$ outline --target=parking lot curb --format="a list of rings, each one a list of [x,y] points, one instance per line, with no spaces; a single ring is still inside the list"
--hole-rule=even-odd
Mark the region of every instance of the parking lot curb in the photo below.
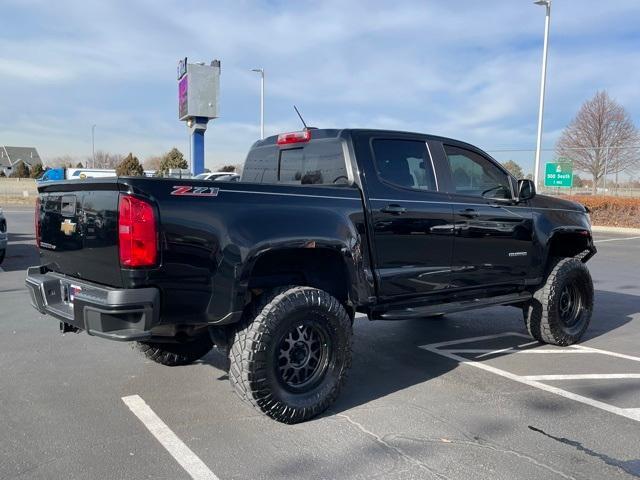
[[[592,226],[592,232],[611,233],[617,233],[636,234],[640,234],[640,228],[615,227],[611,226]]]

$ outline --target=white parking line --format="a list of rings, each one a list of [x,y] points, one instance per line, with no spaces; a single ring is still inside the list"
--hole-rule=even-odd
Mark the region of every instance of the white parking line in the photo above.
[[[635,236],[633,237],[619,238],[603,239],[599,240],[595,240],[594,243],[598,243],[616,241],[622,241],[631,240],[640,239],[640,236]]]
[[[622,408],[567,391],[552,385],[541,383],[542,377],[558,377],[557,375],[537,376],[529,376],[517,375],[484,363],[459,356],[455,353],[465,353],[465,350],[452,347],[456,345],[511,336],[529,338],[528,336],[515,332],[467,338],[424,345],[418,347],[431,352],[449,358],[463,364],[475,367],[526,385],[576,401],[627,418],[640,422],[640,408]],[[549,352],[570,354],[583,353],[595,353],[637,361],[640,361],[640,358],[594,348],[576,345],[562,349],[540,349]],[[470,353],[474,353],[478,350],[487,353],[510,352],[525,353],[531,352],[535,350],[512,350],[502,349],[494,350],[472,349],[465,349],[475,351]],[[609,374],[588,374],[589,379],[607,378]],[[639,378],[631,374],[624,374],[626,378]],[[567,375],[575,379],[580,375]],[[556,380],[560,378],[547,378],[547,380]]]
[[[640,362],[640,357],[633,356],[605,350],[597,349],[592,347],[588,347],[580,345],[573,346],[574,347],[587,352],[592,353],[597,353],[606,355],[618,358],[621,358],[638,362]]]
[[[155,413],[139,395],[132,395],[131,396],[121,397],[123,401],[145,426],[150,432],[194,480],[218,480],[218,478],[195,453],[188,448],[180,439]]]
[[[636,373],[626,374],[571,374],[531,375],[522,376],[522,378],[529,380],[545,381],[566,380],[575,380],[598,379],[640,379],[640,374]]]
[[[568,353],[567,348],[563,349],[527,349],[525,350],[512,348],[499,349],[498,350],[492,349],[446,349],[450,352],[461,353],[475,353],[482,354],[474,358],[479,358],[503,353],[528,354],[547,354],[588,353],[596,353],[593,352],[571,349]]]

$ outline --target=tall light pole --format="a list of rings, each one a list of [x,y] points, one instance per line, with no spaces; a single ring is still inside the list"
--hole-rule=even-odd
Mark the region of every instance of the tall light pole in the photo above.
[[[551,0],[538,0],[534,2],[537,5],[545,6],[546,10],[545,23],[543,54],[541,77],[539,106],[538,125],[534,171],[534,181],[537,189],[539,182],[541,147],[543,124],[544,100],[545,96],[546,76],[546,72],[548,52],[548,43],[551,7]]]
[[[261,81],[261,87],[260,108],[260,121],[261,139],[264,139],[264,68],[256,68],[251,70],[254,72],[260,73]]]
[[[92,134],[92,167],[95,168],[95,130],[96,124],[93,124],[91,128]]]

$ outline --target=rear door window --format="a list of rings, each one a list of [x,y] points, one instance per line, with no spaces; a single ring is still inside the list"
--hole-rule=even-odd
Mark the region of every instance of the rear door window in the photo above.
[[[415,140],[391,139],[378,139],[373,141],[373,151],[377,170],[381,179],[391,184],[407,188],[430,191],[437,191],[437,184],[427,144],[423,141]]]

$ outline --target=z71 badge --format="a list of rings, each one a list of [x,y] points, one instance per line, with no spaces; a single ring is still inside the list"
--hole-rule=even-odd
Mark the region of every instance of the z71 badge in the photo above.
[[[170,195],[187,196],[217,196],[220,188],[214,187],[185,186],[172,186],[173,190]]]

